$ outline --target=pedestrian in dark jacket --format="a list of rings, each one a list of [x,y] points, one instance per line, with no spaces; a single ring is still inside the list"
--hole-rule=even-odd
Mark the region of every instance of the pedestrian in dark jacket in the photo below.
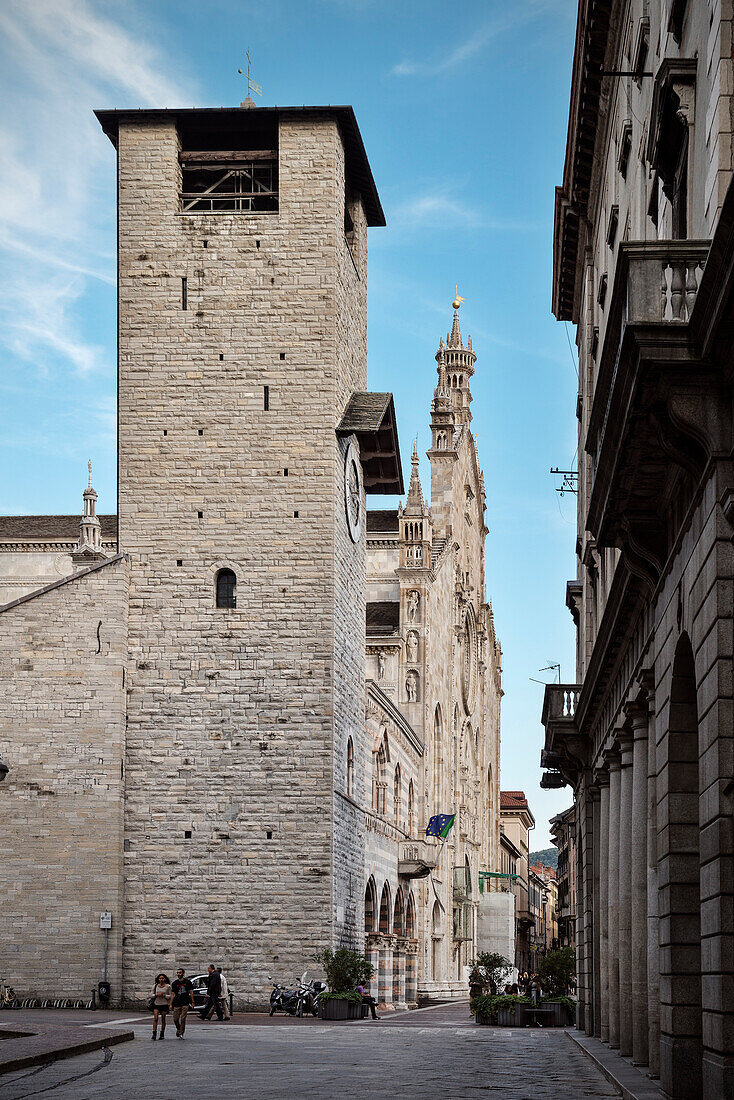
[[[214,965],[210,964],[208,968],[207,991],[207,1001],[200,1013],[201,1018],[205,1019],[209,1011],[213,1008],[217,1015],[219,1021],[223,1021],[223,1011],[220,1003],[221,985],[221,975]]]

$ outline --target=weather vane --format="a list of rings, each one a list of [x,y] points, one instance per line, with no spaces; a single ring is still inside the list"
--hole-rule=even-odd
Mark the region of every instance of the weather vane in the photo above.
[[[247,71],[248,95],[252,90],[256,95],[262,96],[262,89],[260,85],[252,79],[250,74],[251,70],[251,58],[250,58],[249,49],[246,53],[247,61]],[[242,69],[238,69],[238,73],[241,75],[245,75]]]
[[[452,304],[454,309],[459,309],[461,305],[466,299],[458,294],[458,284],[456,284],[456,296]]]

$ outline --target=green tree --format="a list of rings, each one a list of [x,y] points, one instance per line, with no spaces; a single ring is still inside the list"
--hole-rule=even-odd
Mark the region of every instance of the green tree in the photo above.
[[[501,984],[507,971],[511,969],[512,963],[501,954],[496,952],[479,952],[471,964],[472,968],[480,973],[483,984],[488,987],[492,995],[497,995]]]
[[[537,972],[541,987],[550,996],[566,995],[570,982],[575,972],[576,966],[574,949],[570,947],[565,947],[548,953],[542,958]]]
[[[316,959],[323,965],[326,974],[327,982],[331,991],[337,993],[353,992],[358,984],[367,984],[375,973],[374,967],[364,955],[346,948],[338,948],[335,952],[328,948],[320,952]]]

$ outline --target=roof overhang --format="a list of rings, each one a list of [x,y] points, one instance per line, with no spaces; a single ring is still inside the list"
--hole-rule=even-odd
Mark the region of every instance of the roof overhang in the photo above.
[[[610,40],[612,0],[580,0],[574,54],[566,151],[562,186],[556,189],[554,226],[552,311],[558,320],[575,320],[577,273],[580,267],[579,240],[581,221],[587,216],[596,141],[605,54],[615,46]]]
[[[261,124],[270,117],[277,121],[280,117],[332,118],[337,121],[345,148],[347,178],[350,184],[362,197],[368,226],[384,226],[386,221],[353,108],[347,105],[325,106],[186,108],[96,110],[95,115],[112,144],[117,148],[120,122],[158,121],[169,119],[182,122],[189,128],[196,126],[204,130],[209,126],[230,132],[234,143],[227,146],[232,149],[240,148],[235,139],[245,124]]]
[[[356,435],[359,444],[365,489],[368,494],[403,494],[404,489],[393,397],[392,393],[355,392],[351,396],[336,430],[338,436]]]

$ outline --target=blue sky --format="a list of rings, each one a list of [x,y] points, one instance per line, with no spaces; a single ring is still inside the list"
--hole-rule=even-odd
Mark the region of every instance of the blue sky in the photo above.
[[[3,111],[0,127],[0,398],[4,411],[0,453],[0,513],[77,513],[91,455],[102,512],[115,508],[115,158],[91,113],[94,107],[234,105],[246,95],[238,70],[249,47],[265,104],[353,104],[389,224],[370,231],[368,342],[369,388],[394,391],[404,463],[415,435],[425,453],[438,338],[450,328],[454,285],[466,298],[461,321],[478,354],[472,405],[488,498],[487,585],[504,651],[503,788],[524,788],[538,823],[535,845],[547,844],[547,817],[571,804],[571,791],[539,791],[542,688],[530,678],[550,679],[538,669],[560,660],[564,680],[574,679],[572,622],[564,604],[565,581],[574,575],[574,497],[558,498],[549,466],[575,466],[575,360],[566,331],[550,314],[553,196],[562,174],[575,18],[575,0],[488,0],[449,5],[431,0],[198,1],[5,0],[0,11]],[[420,464],[424,490],[429,486],[428,462]]]

